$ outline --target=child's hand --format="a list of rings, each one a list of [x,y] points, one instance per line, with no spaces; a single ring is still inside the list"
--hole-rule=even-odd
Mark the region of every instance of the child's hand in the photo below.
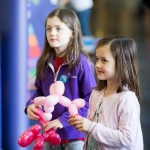
[[[37,109],[36,110],[37,106],[34,104],[32,104],[28,106],[27,109],[27,114],[30,119],[34,120],[38,120],[39,118],[39,116],[37,115],[35,115],[39,113]]]
[[[68,122],[71,126],[71,124],[73,120],[73,118],[77,117],[74,115],[70,115],[69,118]],[[78,114],[77,116],[79,116]]]
[[[80,116],[75,116],[77,117],[71,116],[69,116],[69,120],[68,121],[70,125],[75,127],[78,131],[83,132],[87,132],[89,129],[92,123],[91,121],[87,119]]]
[[[50,129],[58,130],[56,129],[59,128],[63,128],[63,126],[61,122],[57,119],[54,120],[49,122],[45,124],[44,129],[44,131],[46,131]]]

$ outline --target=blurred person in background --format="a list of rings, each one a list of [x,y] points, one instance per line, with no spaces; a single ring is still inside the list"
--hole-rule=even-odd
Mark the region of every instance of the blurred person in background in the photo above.
[[[143,20],[141,21],[144,27],[143,29],[144,29],[143,33],[144,31],[144,37],[145,35],[148,40],[148,44],[150,45],[150,0],[141,0],[139,7],[139,14],[141,18],[139,18]]]
[[[79,19],[81,26],[81,28],[83,36],[92,36],[91,27],[90,29],[90,24],[91,14],[93,6],[93,0],[51,0],[56,2],[54,3],[58,5],[58,7],[65,7],[74,11],[77,15]]]
[[[146,32],[145,32],[149,41],[150,42],[150,0],[142,0],[142,4],[143,4],[143,10],[144,12],[143,13],[144,13],[144,16],[145,16],[144,19],[145,19],[145,28],[146,28]],[[150,44],[150,43],[149,44]]]

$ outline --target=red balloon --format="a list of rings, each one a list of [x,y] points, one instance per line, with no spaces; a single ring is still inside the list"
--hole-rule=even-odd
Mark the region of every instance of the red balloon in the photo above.
[[[36,109],[37,109],[39,113],[37,114],[38,113],[34,113],[39,116],[41,118],[43,118],[43,113],[44,113],[42,109],[37,107]]]
[[[47,121],[45,121],[43,117],[43,112],[44,114],[43,110],[37,107],[36,109],[37,109],[39,113],[38,114],[34,113],[39,116],[38,122],[39,121],[42,125],[43,127],[44,125]]]
[[[44,141],[47,142],[48,142],[48,140],[49,134],[45,132],[41,135],[44,137]]]
[[[60,144],[61,140],[60,136],[58,135],[60,134],[55,133],[51,133],[53,134],[50,134],[48,139],[49,143],[55,146]]]
[[[34,133],[30,130],[25,131],[21,136],[20,136],[18,140],[18,144],[22,147],[25,147],[31,144],[33,141],[35,137],[34,138]]]
[[[49,135],[53,133],[54,133],[56,132],[52,129],[48,129],[50,130],[44,132],[42,135],[44,138],[45,142],[48,142]]]
[[[44,137],[42,136],[38,136],[35,141],[34,148],[34,149],[38,149],[42,150],[42,149],[44,146]]]
[[[31,130],[34,134],[35,138],[38,134],[39,135],[40,132],[42,128],[39,124],[37,124],[35,125],[30,127],[29,130]]]
[[[46,133],[50,134],[55,133],[55,130],[53,129],[48,129],[50,130],[46,131]]]

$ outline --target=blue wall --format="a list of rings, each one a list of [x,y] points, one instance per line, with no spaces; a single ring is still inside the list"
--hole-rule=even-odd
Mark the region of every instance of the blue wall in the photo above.
[[[34,29],[39,42],[41,49],[43,45],[44,31],[44,26],[45,18],[49,12],[53,10],[55,6],[50,4],[50,1],[46,1],[40,0],[36,1],[8,0],[0,0],[0,34],[1,38],[0,49],[0,105],[0,149],[7,150],[29,150],[33,149],[33,144],[25,148],[20,147],[18,144],[18,139],[21,134],[25,131],[32,125],[27,116],[25,115],[24,110],[27,100],[27,90],[28,92],[27,86],[28,54],[28,25],[29,21],[33,22]],[[32,20],[27,19],[27,15],[30,10],[32,10]],[[32,6],[28,4],[32,2]]]
[[[26,24],[27,26],[26,11],[26,1],[15,0],[11,1],[9,0],[0,1],[0,18],[1,22],[0,24],[1,46],[1,63],[2,67],[1,78],[1,86],[2,102],[0,103],[0,107],[2,107],[2,120],[1,129],[2,131],[0,143],[1,143],[0,148],[4,150],[18,150],[23,149],[25,150],[29,148],[21,148],[18,144],[18,138],[28,127],[28,118],[24,113],[24,109],[27,98],[27,29]]]

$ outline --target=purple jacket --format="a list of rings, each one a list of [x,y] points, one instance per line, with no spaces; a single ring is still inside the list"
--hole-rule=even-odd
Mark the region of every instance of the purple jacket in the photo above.
[[[59,68],[56,74],[54,72],[53,62],[49,63],[49,67],[47,69],[44,73],[44,78],[40,81],[36,79],[35,83],[36,89],[34,94],[28,102],[27,101],[26,107],[26,109],[28,105],[32,104],[31,99],[32,101],[35,97],[42,96],[46,96],[50,95],[49,93],[49,89],[50,87],[55,81],[60,80],[64,83],[65,87],[65,91],[63,95],[70,99],[71,101],[78,98],[82,98],[84,99],[86,104],[85,107],[79,109],[78,112],[81,116],[86,117],[87,117],[87,113],[89,106],[89,98],[93,87],[96,86],[96,81],[95,83],[93,64],[82,54],[80,54],[78,63],[73,69],[68,72],[68,64],[66,63],[62,64]],[[51,120],[58,118],[63,125],[63,129],[58,129],[56,132],[60,135],[61,139],[72,139],[83,138],[84,134],[80,132],[79,132],[73,127],[68,124],[68,116],[70,115],[68,111],[68,108],[61,105],[62,104],[57,103],[54,107],[54,111],[52,113],[52,118]]]

